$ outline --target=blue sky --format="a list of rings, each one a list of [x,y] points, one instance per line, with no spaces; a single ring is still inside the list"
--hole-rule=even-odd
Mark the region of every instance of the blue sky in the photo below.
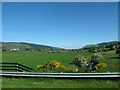
[[[107,2],[102,2],[104,3],[96,2],[84,2],[86,3],[80,2],[75,2],[77,3],[69,2],[54,3],[52,2],[47,3],[39,2],[40,3],[27,2],[19,3],[21,2],[15,3],[3,3],[2,12],[2,28],[3,41],[12,42],[27,42],[45,45],[54,46],[64,48],[79,48],[84,46],[85,45],[90,44],[94,44],[102,42],[118,40],[118,7],[116,2],[111,2],[113,3]]]

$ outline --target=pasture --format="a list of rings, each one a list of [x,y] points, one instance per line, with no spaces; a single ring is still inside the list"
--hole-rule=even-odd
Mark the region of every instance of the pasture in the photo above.
[[[3,88],[118,88],[118,85],[119,79],[117,80],[108,80],[84,79],[62,79],[44,78],[4,78],[6,77],[2,78],[3,82]],[[75,66],[68,64],[73,61],[75,57],[79,56],[77,55],[85,56],[89,62],[92,55],[92,53],[83,51],[84,52],[72,52],[56,53],[38,52],[29,52],[25,51],[27,52],[3,52],[2,59],[3,62],[15,62],[23,64],[28,66],[34,69],[38,72],[42,72],[38,70],[36,70],[36,66],[39,64],[43,64],[46,61],[56,60],[61,62],[64,66],[71,68],[75,67]],[[106,51],[108,52],[103,52],[103,56],[104,56],[103,60],[100,61],[107,64],[107,67],[104,69],[99,72],[108,72],[106,71],[113,72],[117,72],[119,71],[118,68],[119,67],[118,62],[118,57],[115,53],[115,51]],[[48,72],[52,72],[50,71],[45,71]]]

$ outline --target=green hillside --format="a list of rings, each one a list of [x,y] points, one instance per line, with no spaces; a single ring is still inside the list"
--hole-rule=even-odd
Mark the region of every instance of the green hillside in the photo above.
[[[54,47],[49,46],[41,45],[29,43],[19,42],[2,42],[2,47],[3,51],[7,51],[13,49],[26,50],[39,50],[52,49],[59,49]]]
[[[87,45],[82,48],[84,48],[97,47],[107,47],[115,45],[119,45],[118,44],[119,41],[113,41],[109,42],[105,42],[96,44]]]
[[[86,50],[90,52],[94,52],[92,53],[97,52],[102,52],[106,51],[115,50],[119,49],[120,45],[119,43],[120,43],[119,41],[113,41],[109,42],[105,42],[96,44],[88,45],[84,46],[82,49],[82,50]]]
[[[29,46],[36,50],[41,50],[42,48],[42,50],[46,49],[50,50],[53,49],[61,49],[59,48],[50,46],[42,45],[37,44],[29,43],[22,42],[21,44],[24,44]]]
[[[34,50],[38,51],[47,50],[61,50],[62,49],[63,51],[63,48],[61,48],[49,46],[36,44],[23,42],[2,42],[2,50],[4,51],[8,51],[12,49],[18,49],[22,51],[25,50]],[[74,49],[77,50],[85,50],[95,53],[93,52],[107,51],[111,50],[115,50],[119,48],[119,43],[118,42],[120,41],[112,41],[110,42],[106,42],[95,44],[89,45],[83,46],[85,47],[78,49]]]

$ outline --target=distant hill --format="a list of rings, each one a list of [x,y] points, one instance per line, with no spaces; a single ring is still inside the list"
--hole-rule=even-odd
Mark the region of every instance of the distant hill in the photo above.
[[[97,44],[97,45],[102,46],[106,47],[105,46],[113,45],[117,45],[119,41],[112,41],[110,42],[105,42]]]
[[[97,47],[101,46],[102,47],[106,47],[112,45],[117,45],[119,41],[112,41],[110,42],[106,42],[95,44],[87,45],[82,48],[84,48]]]
[[[88,48],[95,47],[99,47],[99,45],[97,44],[90,44],[92,45],[87,45],[81,48]]]
[[[0,42],[1,43],[2,43],[2,49],[3,51],[14,50],[35,50],[39,51],[44,50],[66,50],[62,48],[55,47],[44,45],[35,44],[31,43],[22,42]],[[98,51],[96,52],[101,51],[114,50],[118,48],[119,44],[118,46],[118,41],[112,41],[110,42],[106,42],[95,44],[89,45],[83,46],[85,47],[78,49],[81,50],[86,50],[90,52]]]
[[[23,42],[2,42],[2,49],[5,50],[17,49],[22,50],[47,50],[50,49],[48,50],[55,49],[61,49],[59,48],[50,46],[42,45],[35,44]]]
[[[105,42],[96,44],[88,45],[87,45],[82,48],[82,50],[86,50],[90,52],[98,52],[102,51],[115,50],[119,48],[119,43],[118,45],[119,41],[112,41],[110,42]]]

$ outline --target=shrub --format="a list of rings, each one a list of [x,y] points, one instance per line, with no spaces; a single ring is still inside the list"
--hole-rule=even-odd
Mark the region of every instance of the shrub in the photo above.
[[[61,64],[62,63],[55,60],[52,61],[48,62],[46,62],[42,65],[37,65],[37,68],[38,70],[45,69],[58,70],[67,70],[65,66]]]
[[[103,55],[100,53],[94,53],[91,58],[91,62],[98,62],[103,59]]]
[[[101,63],[99,64],[98,64],[95,66],[94,67],[95,70],[98,70],[103,69],[107,67],[106,63]]]
[[[41,65],[37,65],[37,69],[39,70],[43,68],[43,66]]]
[[[120,47],[117,51],[116,49],[116,55],[117,53],[120,57]]]
[[[76,57],[72,63],[69,64],[73,64],[79,67],[83,67],[83,68],[87,66],[88,65],[87,62],[86,58],[82,56],[77,56],[79,57]]]

